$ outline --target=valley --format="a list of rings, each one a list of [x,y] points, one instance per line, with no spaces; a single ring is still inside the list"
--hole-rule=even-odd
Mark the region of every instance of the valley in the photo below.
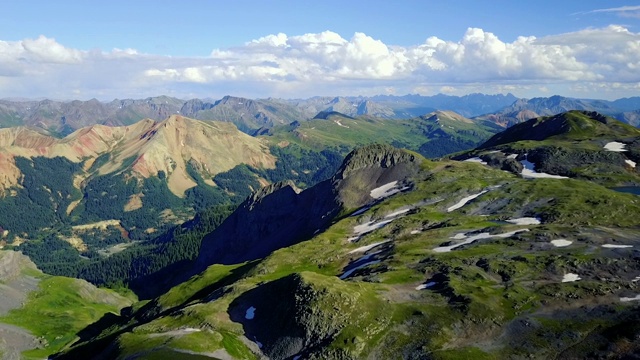
[[[258,100],[228,97],[216,102],[188,101],[195,118],[183,116],[187,105],[163,97],[165,119],[79,127],[63,137],[61,129],[24,127],[0,128],[0,241],[0,295],[3,301],[0,317],[0,350],[5,358],[176,358],[301,359],[418,358],[448,359],[466,358],[620,357],[637,352],[640,271],[636,248],[640,246],[640,199],[634,191],[640,184],[640,129],[592,110],[594,102],[574,111],[567,99],[549,98],[544,104],[558,103],[558,113],[513,121],[504,116],[477,116],[478,106],[491,100],[471,97],[427,99],[467,104],[471,119],[448,109],[413,115],[429,101],[391,98],[352,99],[316,98],[304,101]],[[263,113],[262,117],[237,117],[245,109]],[[542,100],[515,100],[520,109]],[[225,118],[218,122],[199,118]]]

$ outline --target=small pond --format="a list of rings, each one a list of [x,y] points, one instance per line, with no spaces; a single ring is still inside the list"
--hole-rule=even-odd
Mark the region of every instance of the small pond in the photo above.
[[[625,193],[629,193],[637,195],[640,195],[640,186],[625,186],[623,187],[615,187],[611,188],[612,190]]]

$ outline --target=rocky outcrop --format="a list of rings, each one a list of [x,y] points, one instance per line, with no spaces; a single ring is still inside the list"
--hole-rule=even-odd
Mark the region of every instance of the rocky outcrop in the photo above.
[[[336,175],[336,179],[343,179],[347,177],[352,173],[358,170],[369,167],[389,168],[401,163],[407,163],[412,162],[416,159],[416,155],[403,150],[397,149],[389,145],[379,144],[372,145],[357,149],[350,153],[345,159],[342,165]]]
[[[213,232],[203,239],[196,269],[201,270],[214,263],[232,264],[256,259],[266,256],[273,251],[310,238],[327,227],[344,209],[353,209],[374,201],[370,194],[373,189],[386,183],[409,181],[423,158],[417,155],[385,145],[371,145],[353,151],[345,159],[339,171],[331,178],[301,192],[290,182],[283,182],[270,185],[251,195]]]

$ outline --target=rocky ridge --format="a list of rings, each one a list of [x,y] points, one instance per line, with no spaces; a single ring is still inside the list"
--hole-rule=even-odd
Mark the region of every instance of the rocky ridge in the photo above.
[[[125,171],[142,178],[157,176],[160,171],[167,175],[170,190],[180,196],[188,189],[197,185],[187,172],[187,163],[192,162],[205,178],[210,178],[218,173],[227,171],[241,163],[262,168],[272,168],[275,164],[275,158],[269,154],[267,146],[257,139],[242,133],[232,124],[228,123],[199,121],[176,115],[173,115],[160,123],[148,119],[129,126],[113,127],[98,125],[80,129],[61,139],[26,128],[0,129],[0,164],[3,175],[0,179],[5,190],[12,186],[19,186],[20,172],[15,166],[14,157],[18,156],[30,158],[40,156],[51,158],[60,156],[77,163],[83,162],[86,173],[79,175],[85,177],[95,172],[101,175]],[[94,166],[96,159],[103,155],[109,156],[109,161]]]

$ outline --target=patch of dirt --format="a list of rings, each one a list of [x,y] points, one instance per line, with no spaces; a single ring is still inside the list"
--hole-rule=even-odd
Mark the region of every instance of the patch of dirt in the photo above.
[[[12,251],[0,251],[0,316],[7,314],[10,310],[18,308],[24,305],[30,292],[38,289],[39,279],[24,274],[25,270],[37,271],[35,264],[27,257],[18,252]],[[16,326],[0,323],[0,351],[3,359],[21,359],[21,352],[30,349],[36,348],[42,345],[37,338],[32,335],[26,330]]]
[[[74,230],[86,230],[97,229],[106,230],[108,226],[122,227],[119,220],[111,219],[113,220],[106,220],[94,223],[80,225],[76,225],[71,228]]]
[[[72,214],[71,213],[77,206],[81,201],[81,199],[74,201],[69,204],[66,210],[66,214],[68,215]]]
[[[83,239],[77,236],[73,236],[69,237],[59,236],[60,239],[67,242],[73,247],[80,252],[86,252],[88,249],[87,245],[84,243]]]
[[[139,194],[134,194],[130,196],[128,201],[126,205],[125,203],[124,210],[126,212],[133,211],[142,208],[143,205],[142,198],[145,195],[141,193]]]
[[[41,340],[40,340],[31,334],[26,330],[16,326],[0,323],[0,353],[4,360],[17,360],[22,359],[21,352],[32,349],[40,348],[44,345]]]

